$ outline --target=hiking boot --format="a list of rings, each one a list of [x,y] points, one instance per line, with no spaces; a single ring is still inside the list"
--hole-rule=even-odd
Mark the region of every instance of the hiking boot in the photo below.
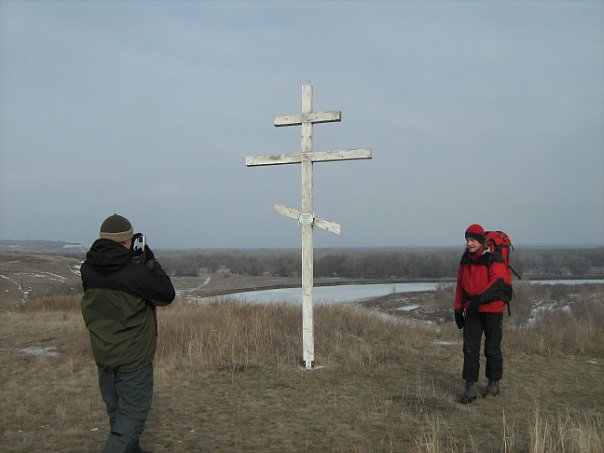
[[[458,401],[463,404],[468,404],[475,400],[476,400],[477,396],[476,383],[474,382],[470,382],[466,381],[465,390],[463,394],[459,399]]]
[[[482,396],[486,398],[488,396],[497,396],[500,392],[499,384],[499,380],[489,380],[489,381],[486,387],[482,393]]]

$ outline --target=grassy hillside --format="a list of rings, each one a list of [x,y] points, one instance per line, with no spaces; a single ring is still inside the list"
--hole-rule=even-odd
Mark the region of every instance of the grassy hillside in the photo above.
[[[81,291],[81,282],[79,274],[81,259],[54,255],[8,252],[1,252],[0,257],[0,310],[4,309],[49,295],[65,295],[76,294]]]
[[[545,300],[557,301],[571,309],[533,311],[530,323],[506,316],[504,338],[505,369],[501,395],[465,406],[454,401],[462,388],[460,332],[451,323],[412,325],[353,304],[321,306],[315,310],[316,368],[308,371],[298,365],[301,353],[300,308],[289,305],[262,305],[238,303],[227,299],[203,305],[186,304],[179,300],[159,312],[159,337],[153,407],[141,443],[153,452],[324,452],[603,452],[604,404],[604,309],[602,288],[592,288],[576,297],[546,287],[523,288],[523,296],[538,304]],[[86,331],[79,312],[77,295],[38,299],[16,309],[0,313],[0,398],[2,402],[0,444],[6,452],[53,451],[70,452],[99,451],[109,429],[100,394]]]

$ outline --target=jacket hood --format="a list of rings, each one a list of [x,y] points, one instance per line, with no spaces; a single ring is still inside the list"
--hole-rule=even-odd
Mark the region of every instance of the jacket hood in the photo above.
[[[112,240],[106,239],[97,239],[92,245],[86,256],[86,261],[95,271],[103,273],[112,273],[124,267],[130,262],[134,255],[130,250],[126,248],[121,244]]]

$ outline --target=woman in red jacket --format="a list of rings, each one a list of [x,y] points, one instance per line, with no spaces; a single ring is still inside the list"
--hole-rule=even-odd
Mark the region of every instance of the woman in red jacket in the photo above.
[[[506,266],[502,257],[498,252],[491,253],[486,243],[485,230],[478,223],[469,226],[465,233],[467,247],[461,259],[458,271],[455,301],[455,321],[458,327],[463,330],[463,347],[464,359],[462,376],[465,381],[465,391],[459,401],[468,405],[477,398],[476,384],[479,376],[481,339],[484,331],[485,337],[484,353],[486,358],[486,375],[489,383],[483,392],[483,396],[499,394],[499,381],[502,377],[503,359],[501,349],[503,313],[506,305],[507,295],[507,286],[504,281]]]

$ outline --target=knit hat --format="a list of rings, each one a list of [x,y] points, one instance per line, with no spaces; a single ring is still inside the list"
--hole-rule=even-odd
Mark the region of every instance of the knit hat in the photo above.
[[[468,238],[472,238],[476,240],[482,244],[484,244],[486,240],[485,235],[485,231],[483,227],[481,225],[477,224],[471,224],[467,229],[465,233],[465,238],[468,239]]]
[[[117,214],[114,214],[103,221],[100,230],[100,239],[109,239],[118,242],[126,241],[132,238],[133,234],[133,229],[131,223],[124,217]]]

